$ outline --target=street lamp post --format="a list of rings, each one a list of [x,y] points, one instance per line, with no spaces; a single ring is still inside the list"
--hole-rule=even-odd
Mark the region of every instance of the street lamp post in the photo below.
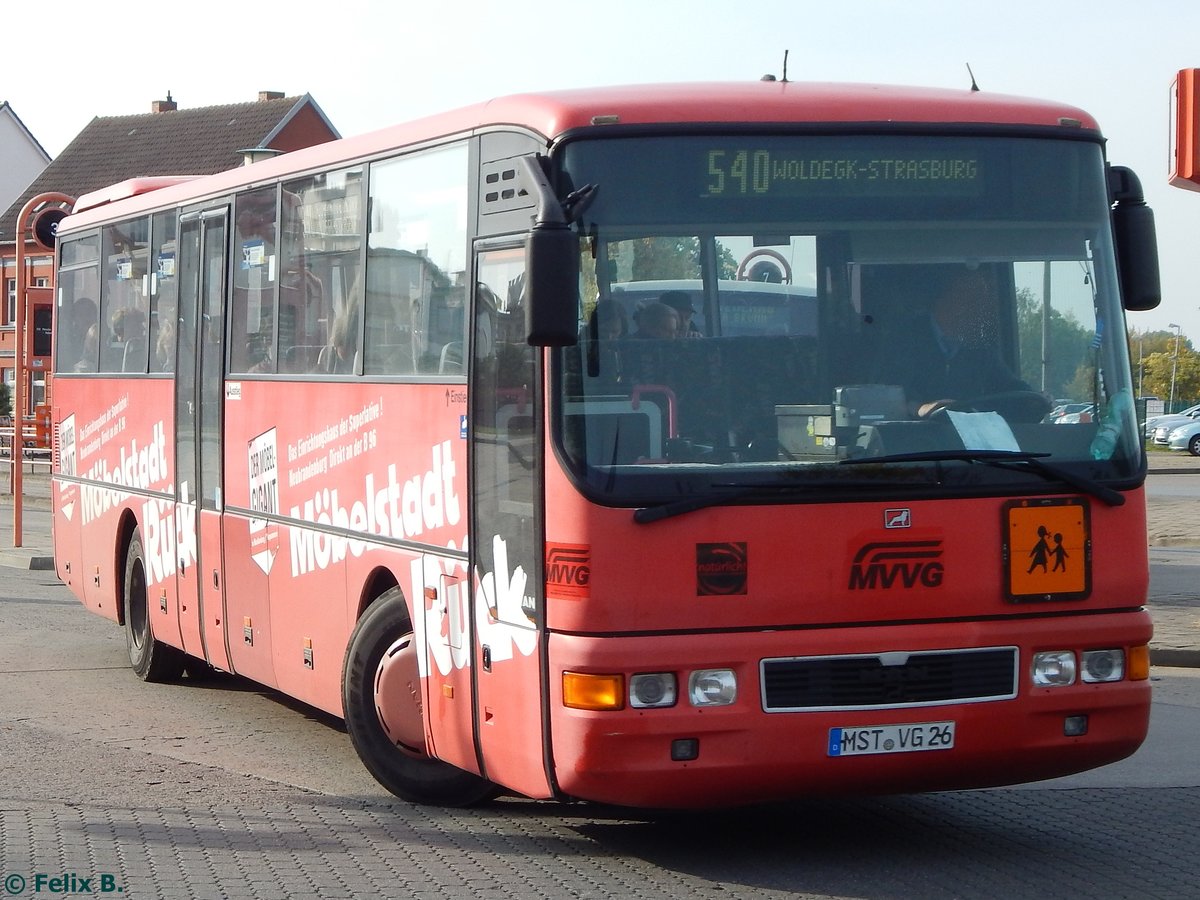
[[[1174,405],[1176,374],[1179,342],[1181,326],[1171,322],[1168,327],[1175,331],[1175,335],[1174,346],[1172,356],[1172,368],[1168,412],[1175,413]]]

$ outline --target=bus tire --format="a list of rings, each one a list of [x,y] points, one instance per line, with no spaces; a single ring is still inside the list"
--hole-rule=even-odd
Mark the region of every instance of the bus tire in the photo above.
[[[157,641],[154,636],[149,613],[149,588],[146,576],[145,557],[139,533],[135,530],[126,553],[122,596],[128,654],[133,671],[145,682],[161,682],[177,680],[181,677],[186,658],[182,651]]]
[[[382,594],[365,612],[352,632],[343,671],[342,688],[346,726],[355,750],[372,776],[391,793],[409,802],[458,807],[472,806],[496,796],[499,788],[487,780],[426,755],[419,677],[413,630],[405,598],[397,586]],[[405,679],[412,687],[413,703],[402,710],[388,710],[394,721],[387,727],[376,702],[376,683],[384,677]]]

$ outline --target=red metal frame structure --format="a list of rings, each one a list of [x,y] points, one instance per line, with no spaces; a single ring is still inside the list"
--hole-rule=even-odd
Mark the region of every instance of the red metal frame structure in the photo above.
[[[1169,183],[1174,186],[1191,190],[1200,190],[1200,115],[1197,76],[1199,69],[1184,69],[1179,71],[1173,83],[1170,107],[1172,154],[1168,175]]]
[[[18,219],[19,232],[16,239],[16,359],[13,398],[13,416],[14,430],[11,453],[11,488],[14,496],[13,517],[13,547],[23,547],[23,464],[25,424],[26,390],[25,384],[28,373],[29,340],[27,294],[26,240],[31,237],[42,250],[53,250],[53,233],[58,222],[75,199],[57,192],[47,192],[34,197],[24,206]],[[31,220],[35,214],[44,221],[40,224]]]
[[[89,609],[125,625],[134,670],[153,681],[206,665],[242,674],[344,718],[358,753],[382,785],[411,800],[465,805],[506,791],[644,806],[721,806],[821,792],[953,789],[1052,777],[1127,757],[1144,739],[1150,708],[1143,451],[1137,430],[1122,316],[1157,303],[1145,211],[1133,174],[1107,165],[1097,122],[1074,106],[974,93],[863,86],[755,83],[622,88],[511,97],[175,185],[132,185],[82,200],[60,229],[54,502],[57,571]],[[939,351],[977,362],[930,399],[919,384],[951,363],[909,365],[938,338]],[[686,311],[690,338],[632,336],[620,323]],[[1096,404],[1095,421],[1061,426],[1041,419],[1068,388]],[[952,291],[971,338],[933,331],[931,297]],[[988,369],[1007,369],[1006,389],[967,391]]]

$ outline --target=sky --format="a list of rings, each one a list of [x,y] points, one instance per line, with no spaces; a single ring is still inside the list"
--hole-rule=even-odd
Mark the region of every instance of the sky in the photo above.
[[[6,44],[0,94],[50,155],[58,154],[93,117],[143,113],[169,92],[181,108],[250,101],[263,89],[311,95],[343,136],[348,136],[497,96],[528,91],[620,84],[757,79],[768,72],[780,77],[786,50],[791,81],[864,82],[967,89],[972,69],[980,90],[1063,101],[1095,115],[1108,141],[1108,160],[1137,171],[1156,218],[1164,298],[1159,310],[1128,314],[1131,328],[1168,331],[1171,322],[1200,347],[1200,194],[1167,184],[1170,87],[1179,68],[1200,67],[1200,3],[1171,0],[1126,2],[1061,0],[894,0],[760,0],[746,5],[710,0],[606,0],[586,3],[519,0],[270,0],[185,4],[124,0],[121,4],[19,5],[5,13]]]

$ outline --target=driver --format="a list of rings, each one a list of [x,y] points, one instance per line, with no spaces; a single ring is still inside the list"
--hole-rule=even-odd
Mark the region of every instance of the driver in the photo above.
[[[1032,392],[1030,386],[1014,373],[1000,357],[995,324],[993,295],[985,273],[978,268],[956,267],[936,294],[927,314],[911,321],[907,331],[897,336],[890,350],[898,359],[892,375],[904,387],[910,412],[920,417],[981,397],[1015,391]]]

